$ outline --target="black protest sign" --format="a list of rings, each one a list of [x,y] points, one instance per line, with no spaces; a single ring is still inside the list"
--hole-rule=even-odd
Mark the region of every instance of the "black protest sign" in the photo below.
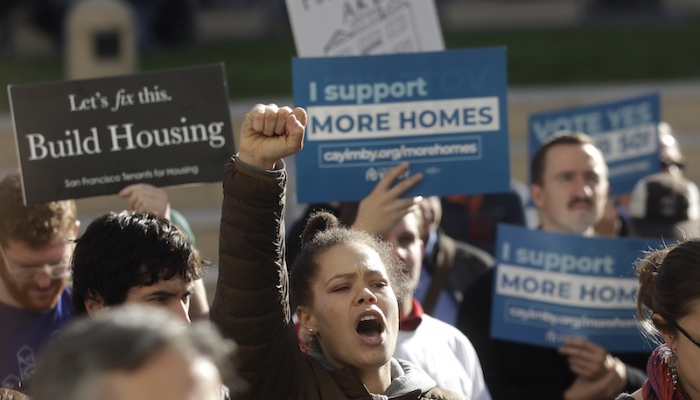
[[[8,90],[11,103],[15,135],[23,179],[26,204],[117,193],[129,184],[140,183],[164,186],[221,181],[223,164],[235,152],[228,103],[228,94],[223,64],[136,74],[125,76],[34,85],[9,85]]]

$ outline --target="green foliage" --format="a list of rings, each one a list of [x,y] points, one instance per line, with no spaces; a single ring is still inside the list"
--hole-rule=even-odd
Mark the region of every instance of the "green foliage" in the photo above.
[[[451,33],[445,35],[446,46],[450,49],[474,47],[504,46],[508,48],[509,84],[517,85],[561,84],[700,78],[700,27],[700,23],[693,22],[650,25],[602,26],[549,30]],[[221,62],[226,64],[230,98],[261,98],[277,96],[291,96],[292,88],[290,58],[296,54],[292,37],[283,39],[272,38],[214,43],[148,51],[141,55],[141,69],[145,71]],[[58,58],[32,58],[0,61],[0,86],[15,83],[29,83],[61,80],[63,75],[63,64]],[[9,109],[7,97],[3,94],[0,98],[0,111]]]
[[[238,42],[214,43],[143,54],[141,65],[144,71],[221,62],[225,62],[230,98],[244,98],[274,96],[291,96],[292,87],[291,68],[291,60],[296,54],[292,37],[284,40],[262,39]]]
[[[470,34],[445,36],[446,46],[450,48],[497,46],[507,45],[509,83],[513,85],[524,85],[621,81],[662,80],[700,77],[700,54],[692,49],[700,48],[700,23],[687,23],[682,24],[645,26],[595,27],[572,29],[485,33],[477,32]]]

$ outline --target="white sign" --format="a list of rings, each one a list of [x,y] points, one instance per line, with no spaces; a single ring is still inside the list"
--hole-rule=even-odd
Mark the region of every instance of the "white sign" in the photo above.
[[[434,0],[286,0],[297,51],[298,57],[317,57],[386,54],[432,51],[441,51],[445,48]]]

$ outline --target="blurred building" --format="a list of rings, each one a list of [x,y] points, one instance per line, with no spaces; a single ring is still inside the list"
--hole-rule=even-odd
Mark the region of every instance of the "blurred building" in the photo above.
[[[590,24],[655,22],[700,17],[700,0],[436,0],[443,30],[448,33],[478,30],[536,29],[577,26]],[[273,35],[291,35],[284,0],[128,0],[136,9],[139,43],[141,47],[177,45],[185,43]],[[20,56],[52,53],[61,50],[64,17],[73,0],[1,0],[0,5],[0,53]]]

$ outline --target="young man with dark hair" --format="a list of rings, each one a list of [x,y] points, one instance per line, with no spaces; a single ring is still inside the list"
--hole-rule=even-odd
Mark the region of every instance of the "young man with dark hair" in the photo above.
[[[202,268],[208,264],[191,245],[183,233],[174,225],[166,219],[150,214],[123,211],[119,213],[109,213],[93,221],[82,236],[77,240],[71,266],[73,277],[73,306],[76,314],[94,316],[113,306],[125,303],[147,303],[162,306],[189,323],[190,319],[188,314],[190,297],[194,289],[194,282],[202,276]]]
[[[0,321],[4,321],[0,330],[0,386],[15,387],[27,379],[34,369],[36,354],[50,337],[64,324],[72,319],[70,308],[70,291],[66,286],[70,274],[69,261],[73,247],[71,243],[78,233],[78,226],[75,203],[70,200],[24,206],[20,172],[16,170],[7,175],[0,183]]]

